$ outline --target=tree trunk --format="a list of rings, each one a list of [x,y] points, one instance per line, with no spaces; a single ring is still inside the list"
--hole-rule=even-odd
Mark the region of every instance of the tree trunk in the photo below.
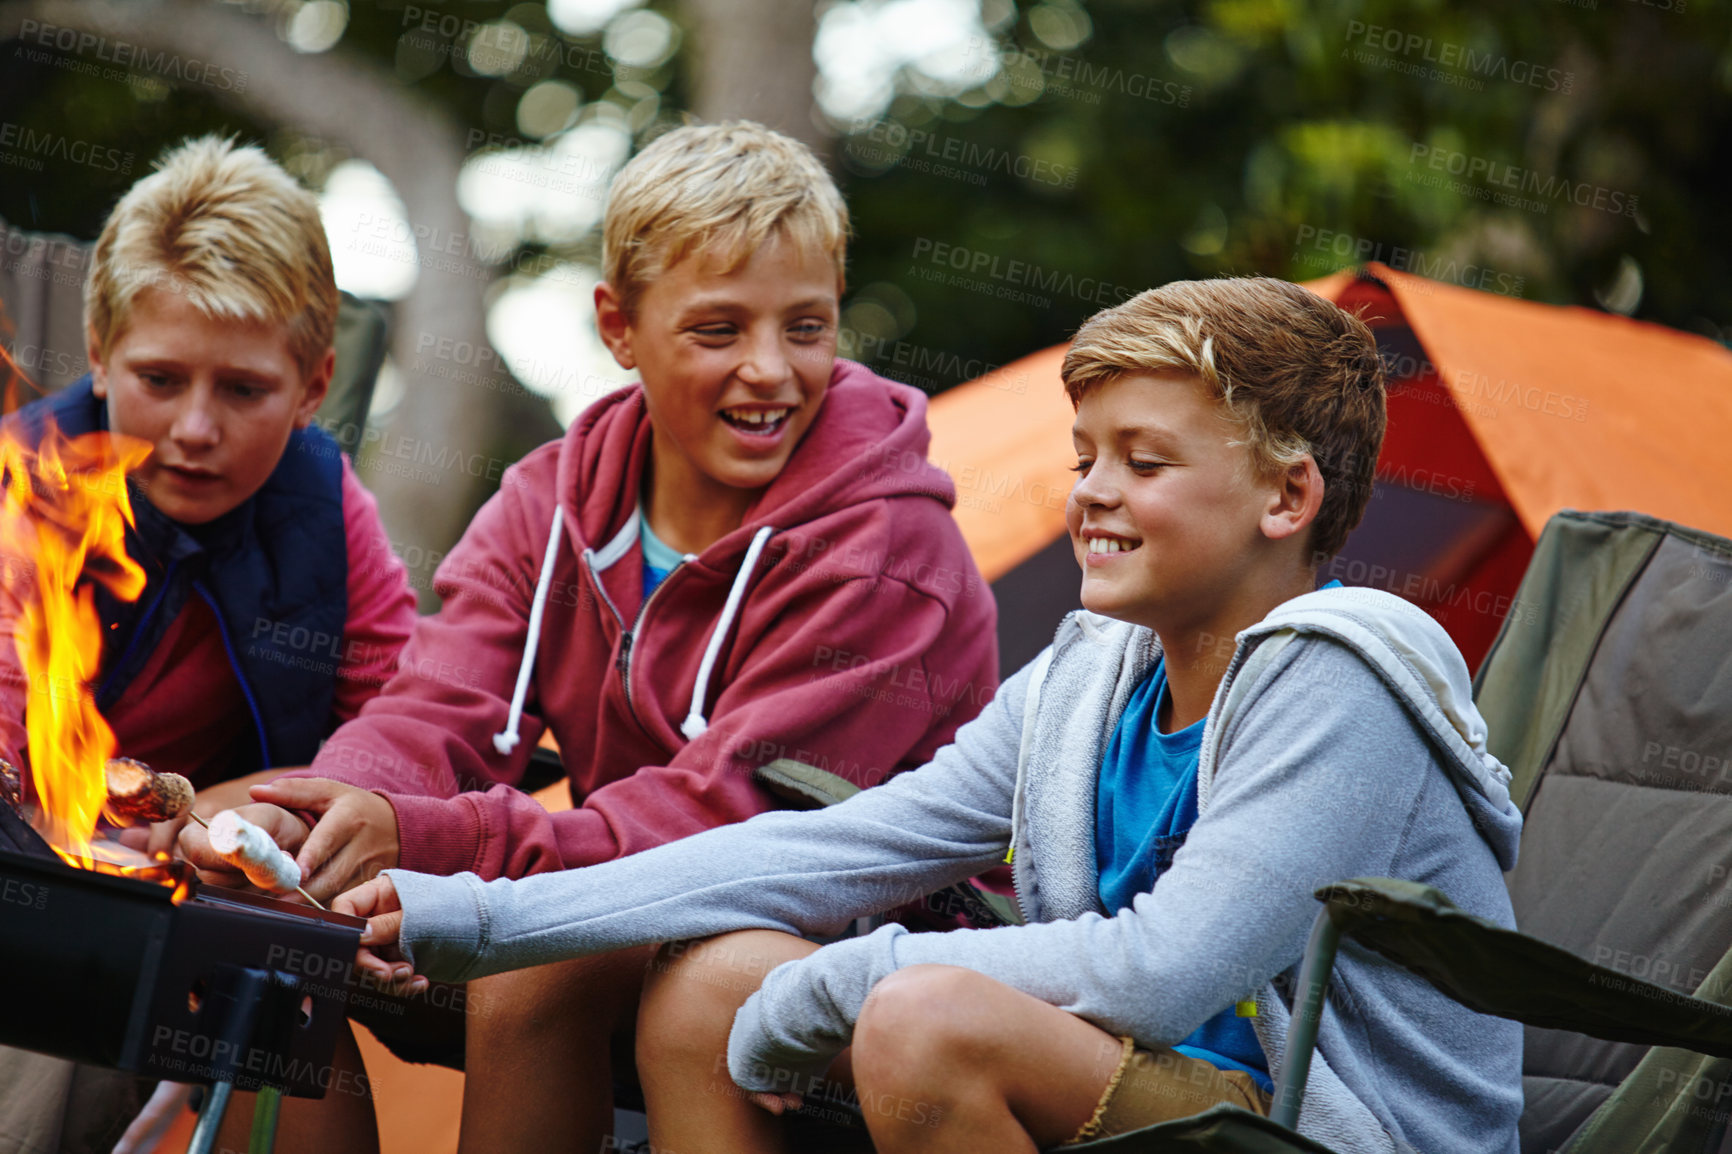
[[[824,157],[830,141],[814,117],[813,85],[816,75],[813,47],[816,24],[813,0],[686,0],[685,9],[691,30],[690,47],[695,113],[706,122],[742,118],[758,121],[806,143]]]

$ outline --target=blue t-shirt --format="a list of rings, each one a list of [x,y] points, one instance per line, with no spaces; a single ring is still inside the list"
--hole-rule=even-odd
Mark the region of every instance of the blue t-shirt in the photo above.
[[[1104,753],[1096,797],[1096,852],[1101,903],[1111,913],[1130,907],[1136,894],[1151,891],[1198,817],[1197,784],[1200,745],[1206,718],[1170,735],[1156,729],[1157,710],[1167,688],[1163,661],[1158,661],[1132,694]],[[1249,1021],[1229,1007],[1211,1018],[1173,1049],[1217,1067],[1247,1072],[1268,1092],[1273,1090],[1265,1058]]]
[[[663,542],[656,536],[644,511],[640,505],[640,541],[643,557],[643,595],[646,600],[675,567],[685,560],[685,555]]]

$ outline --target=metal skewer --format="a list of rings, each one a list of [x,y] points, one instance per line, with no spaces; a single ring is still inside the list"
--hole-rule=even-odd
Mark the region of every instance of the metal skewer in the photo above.
[[[301,886],[297,885],[294,890],[315,908],[322,910],[327,910],[318,900],[314,898]],[[208,822],[195,812],[189,808],[186,814],[208,831],[210,827]]]

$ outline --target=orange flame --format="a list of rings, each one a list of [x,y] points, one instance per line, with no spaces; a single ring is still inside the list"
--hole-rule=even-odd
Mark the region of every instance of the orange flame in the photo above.
[[[26,717],[30,771],[40,811],[39,830],[65,861],[84,868],[97,868],[91,839],[106,799],[105,765],[116,749],[114,734],[96,707],[92,688],[102,656],[102,629],[94,600],[96,582],[124,601],[137,599],[146,584],[144,570],[126,554],[125,531],[134,521],[124,477],[150,454],[149,443],[101,432],[68,439],[49,421],[39,444],[33,449],[12,426],[0,433],[0,550],[5,551],[4,590],[16,648],[29,687]]]

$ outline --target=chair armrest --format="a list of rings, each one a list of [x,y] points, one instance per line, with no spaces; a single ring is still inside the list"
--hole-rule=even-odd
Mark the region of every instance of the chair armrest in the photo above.
[[[1287,1047],[1270,1116],[1284,1125],[1295,1125],[1303,1101],[1305,1082],[1339,936],[1348,936],[1430,983],[1449,998],[1475,1011],[1531,1025],[1653,1047],[1679,1048],[1724,1058],[1732,1056],[1732,1009],[1589,963],[1567,951],[1464,912],[1434,887],[1395,879],[1355,878],[1320,888],[1314,895],[1323,902],[1302,963]]]
[[[1606,1040],[1683,1048],[1720,1057],[1732,1057],[1732,1009],[1590,963],[1565,950],[1466,913],[1433,887],[1388,879],[1360,878],[1329,885],[1316,892],[1339,931],[1423,978],[1450,998],[1471,1009],[1533,1026],[1577,1032]]]
[[[798,809],[816,809],[836,804],[859,792],[859,787],[832,773],[793,759],[781,758],[760,766],[753,770],[753,779],[774,795]]]

